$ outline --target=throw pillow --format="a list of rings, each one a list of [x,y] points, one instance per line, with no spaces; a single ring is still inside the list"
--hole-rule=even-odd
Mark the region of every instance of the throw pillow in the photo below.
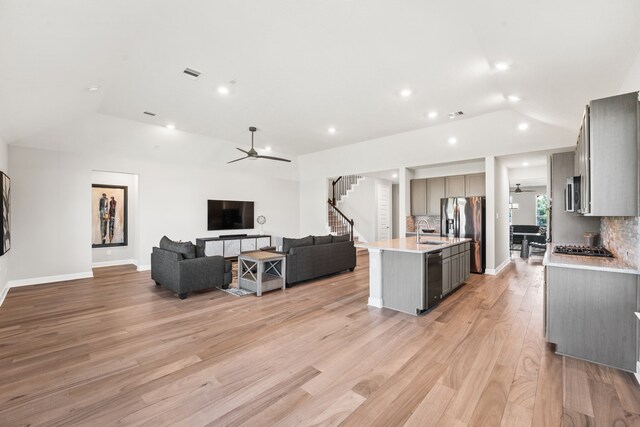
[[[347,234],[343,234],[345,235],[334,236],[336,235],[332,236],[332,243],[343,242],[351,241],[350,240],[350,236]]]
[[[313,244],[313,236],[312,235],[306,237],[298,239],[283,238],[283,252],[288,253],[291,248],[297,247],[312,246]]]
[[[182,254],[185,259],[191,259],[196,258],[196,249],[192,242],[177,242],[173,241],[166,236],[161,239],[159,246],[162,249]]]
[[[325,236],[313,236],[314,244],[315,245],[328,244],[332,243],[332,235],[327,235]]]

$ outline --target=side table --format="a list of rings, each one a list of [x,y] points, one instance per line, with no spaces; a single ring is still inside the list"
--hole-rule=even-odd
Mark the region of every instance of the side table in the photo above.
[[[281,254],[264,251],[253,251],[241,253],[238,257],[238,287],[255,292],[257,296],[261,296],[263,291],[268,291],[280,288],[284,290],[286,287],[286,254]]]

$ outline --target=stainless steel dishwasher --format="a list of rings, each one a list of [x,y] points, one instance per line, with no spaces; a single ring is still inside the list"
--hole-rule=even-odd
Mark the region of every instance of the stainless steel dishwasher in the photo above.
[[[442,297],[442,251],[438,251],[425,254],[426,270],[426,275],[424,283],[427,288],[424,293],[425,300],[423,304],[424,309],[429,309],[438,304]]]

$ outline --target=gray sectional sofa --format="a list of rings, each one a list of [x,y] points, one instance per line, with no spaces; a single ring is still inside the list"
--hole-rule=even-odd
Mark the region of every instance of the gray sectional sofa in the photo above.
[[[288,285],[348,270],[353,271],[356,266],[356,250],[348,235],[338,236],[326,235],[328,236],[309,236],[299,239],[283,238],[282,252],[286,254],[286,277]]]
[[[206,257],[202,254],[196,254],[196,247],[190,242],[173,242],[165,236],[160,242],[159,247],[154,247],[151,256],[151,276],[158,286],[162,286],[175,292],[181,299],[185,299],[189,292],[219,287],[226,289],[232,280],[231,262],[226,260],[221,256],[212,256]]]

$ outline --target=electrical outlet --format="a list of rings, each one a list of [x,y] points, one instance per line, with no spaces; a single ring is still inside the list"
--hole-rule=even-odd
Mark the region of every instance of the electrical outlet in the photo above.
[[[107,256],[110,256],[112,252],[110,249],[106,251]]]

